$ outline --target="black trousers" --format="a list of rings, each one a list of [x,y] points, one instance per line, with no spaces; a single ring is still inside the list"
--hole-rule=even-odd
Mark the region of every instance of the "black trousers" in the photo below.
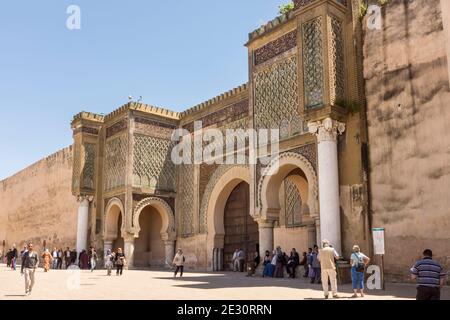
[[[176,268],[174,276],[175,276],[175,278],[180,270],[180,274],[181,278],[183,276],[184,266],[176,266]]]
[[[299,265],[295,263],[290,263],[286,265],[286,269],[288,274],[294,278],[295,278],[295,275],[296,267]]]
[[[116,265],[117,270],[116,274],[119,275],[119,274],[122,275],[123,271],[123,265]]]
[[[416,300],[440,300],[440,288],[434,287],[418,286],[417,289],[417,293]]]

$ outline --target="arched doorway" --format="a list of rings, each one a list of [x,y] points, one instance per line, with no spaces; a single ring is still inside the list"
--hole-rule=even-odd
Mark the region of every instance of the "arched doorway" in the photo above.
[[[123,207],[122,203],[119,199],[113,198],[108,204],[106,209],[104,245],[104,251],[111,250],[116,250],[120,248],[124,249],[124,241],[122,233],[123,231]]]
[[[176,235],[174,217],[173,211],[167,202],[157,197],[151,197],[143,200],[137,205],[134,211],[132,221],[134,238],[135,236],[134,244],[133,265],[136,267],[165,267],[170,266],[174,256],[175,243]]]
[[[139,225],[140,229],[138,238],[135,239],[134,266],[137,267],[163,267],[165,264],[165,250],[164,243],[161,236],[162,221],[161,216],[157,209],[151,206],[148,206],[143,209],[139,217]]]
[[[204,197],[207,221],[207,254],[208,270],[213,271],[221,271],[230,268],[230,261],[238,243],[249,248],[245,254],[252,256],[255,249],[251,243],[254,239],[256,232],[256,238],[259,238],[258,232],[259,232],[258,226],[252,223],[252,207],[249,197],[249,187],[251,180],[250,170],[248,166],[224,166],[218,168],[214,174],[215,178],[208,183],[207,192]],[[248,240],[249,233],[253,235]]]
[[[233,270],[233,255],[236,249],[242,249],[246,255],[246,267],[253,261],[255,251],[259,251],[258,244],[259,240],[258,225],[250,215],[249,194],[249,184],[245,182],[240,182],[234,189],[229,196],[225,206],[224,215],[224,227],[225,231],[223,257],[223,270]]]
[[[319,227],[318,196],[318,184],[315,169],[309,160],[297,153],[288,152],[280,155],[262,172],[262,177],[258,185],[259,198],[258,203],[258,212],[261,219],[266,222],[267,231],[260,239],[262,253],[266,250],[273,250],[275,245],[280,245],[287,251],[294,247],[305,250],[313,244],[317,243],[320,236]]]

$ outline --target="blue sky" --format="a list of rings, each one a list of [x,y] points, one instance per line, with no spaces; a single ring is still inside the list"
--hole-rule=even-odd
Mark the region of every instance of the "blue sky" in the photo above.
[[[288,0],[190,0],[163,1],[143,0],[39,0],[16,0],[0,2],[0,151],[0,180],[9,176],[48,155],[72,143],[70,124],[73,115],[83,110],[106,114],[127,102],[128,95],[143,96],[145,103],[181,111],[246,82],[248,77],[247,54],[244,45],[248,39],[248,33],[277,15],[278,5]],[[81,30],[70,30],[66,29],[67,7],[73,4],[81,7]]]

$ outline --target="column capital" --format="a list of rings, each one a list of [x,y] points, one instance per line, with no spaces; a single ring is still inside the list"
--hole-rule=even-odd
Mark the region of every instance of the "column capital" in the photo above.
[[[274,221],[261,218],[256,219],[254,220],[258,223],[258,227],[261,228],[274,228]]]
[[[327,118],[321,121],[312,122],[308,123],[308,128],[310,133],[316,135],[319,143],[326,141],[331,141],[336,142],[338,136],[345,132],[347,126],[343,123],[329,118]]]
[[[90,195],[79,195],[75,198],[77,198],[77,201],[81,203],[85,201],[86,199],[88,202],[92,202],[94,200],[94,196]]]

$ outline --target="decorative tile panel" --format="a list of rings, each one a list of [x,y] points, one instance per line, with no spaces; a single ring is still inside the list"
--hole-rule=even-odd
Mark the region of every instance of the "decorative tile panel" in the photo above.
[[[262,47],[255,50],[254,53],[254,61],[255,65],[259,65],[274,58],[275,57],[297,46],[297,32],[298,31],[294,30],[267,44]]]
[[[331,71],[330,75],[331,95],[331,99],[333,102],[337,100],[336,99],[345,97],[345,77],[344,54],[343,31],[341,21],[334,17],[331,17],[331,45],[330,49]]]
[[[302,200],[298,189],[296,185],[288,178],[284,180],[284,190],[285,200],[284,198],[285,206],[285,223],[286,227],[295,227],[301,225],[301,220]]]
[[[175,166],[171,160],[171,153],[174,143],[170,140],[137,134],[134,137],[134,145],[133,182],[133,186],[142,188],[172,191],[174,190],[175,172]]]
[[[85,189],[93,190],[94,188],[95,172],[96,144],[84,143],[83,148],[84,146],[83,167],[82,179],[83,183],[82,187]]]
[[[118,133],[127,129],[128,123],[128,119],[123,119],[118,122],[114,124],[106,129],[106,138],[109,138]]]
[[[324,102],[324,72],[323,49],[323,35],[322,31],[323,21],[323,17],[318,17],[313,20],[303,24],[302,28],[303,34],[303,57],[305,101],[305,106],[307,109],[322,106]]]
[[[111,190],[115,188],[125,186],[126,168],[126,162],[127,156],[128,142],[127,135],[124,134],[107,140],[105,147],[104,182],[105,183],[104,188],[106,191]]]
[[[255,121],[256,129],[280,129],[285,136],[290,136],[302,133],[304,129],[298,126],[303,123],[298,112],[298,100],[299,96],[298,92],[297,59],[293,56],[254,74],[254,81]]]
[[[182,236],[187,236],[195,234],[194,215],[194,203],[195,199],[194,178],[194,165],[189,165],[183,164],[178,167],[179,180],[178,197],[179,204],[178,205],[178,212],[180,232]]]

